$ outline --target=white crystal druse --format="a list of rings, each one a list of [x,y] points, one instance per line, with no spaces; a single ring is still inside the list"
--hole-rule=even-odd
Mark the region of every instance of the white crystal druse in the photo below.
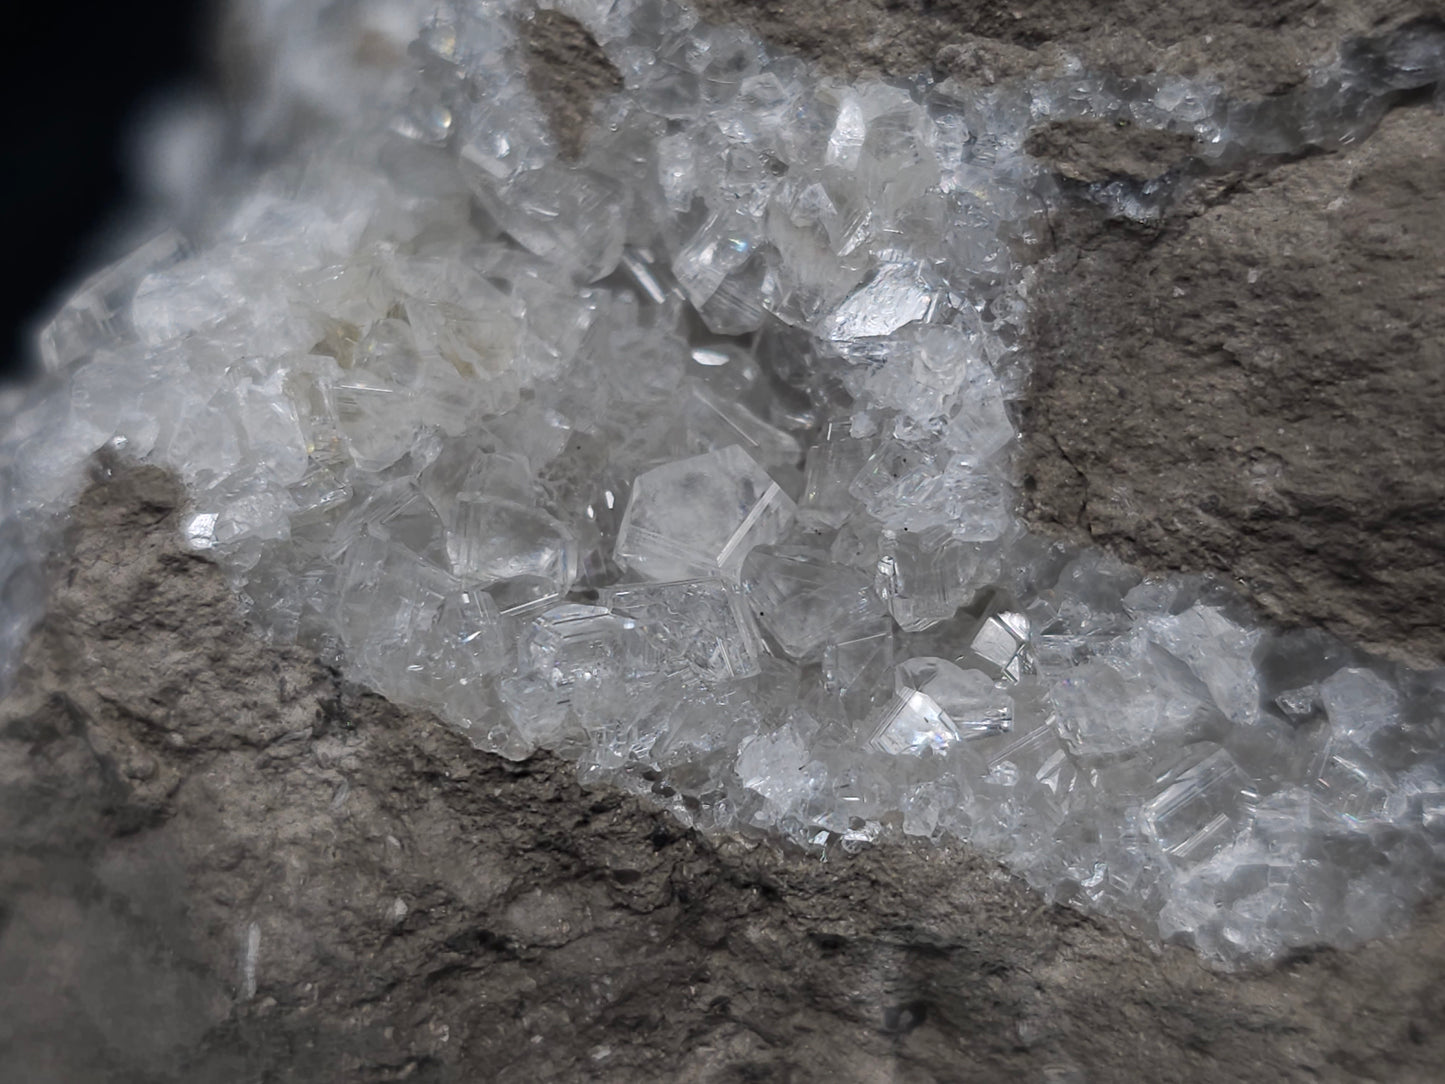
[[[707,830],[776,830],[810,846],[860,846],[895,831],[986,847],[1052,899],[1105,911],[1224,959],[1261,959],[1309,942],[1347,943],[1388,931],[1436,882],[1445,846],[1440,674],[1404,674],[1315,636],[1258,629],[1238,601],[1202,579],[1146,580],[1103,557],[1030,536],[1015,511],[1016,400],[1026,391],[1030,273],[1013,256],[1037,237],[1052,182],[1021,149],[1032,124],[1087,115],[1190,134],[1208,158],[1352,137],[1371,96],[1439,77],[1439,51],[1390,81],[1340,69],[1303,90],[1292,130],[1273,113],[1170,76],[1128,82],[1084,72],[980,87],[936,80],[843,82],[664,0],[558,0],[594,37],[621,75],[622,89],[599,102],[583,158],[565,161],[528,86],[522,3],[292,0],[241,7],[264,63],[243,114],[258,166],[184,229],[164,231],[85,283],[40,336],[47,380],[6,402],[0,518],[7,609],[0,647],[12,660],[38,605],[34,570],[92,455],[103,448],[175,469],[189,488],[185,541],[225,567],[251,620],[270,637],[315,648],[384,695],[428,708],[483,747],[516,758],[546,747],[574,760],[583,776],[671,795],[677,815]],[[1159,190],[1093,192],[1115,214],[1149,217]]]

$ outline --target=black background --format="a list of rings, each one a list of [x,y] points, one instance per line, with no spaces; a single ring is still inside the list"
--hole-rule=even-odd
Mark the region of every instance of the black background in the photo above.
[[[107,224],[117,220],[135,192],[125,164],[125,147],[141,108],[172,89],[208,79],[215,12],[209,3],[181,0],[14,0],[0,21],[0,40],[5,42],[6,63],[0,66],[0,209],[5,271],[0,287],[4,313],[0,315],[0,373],[13,378],[32,362],[34,320],[63,299],[66,287],[95,266]]]

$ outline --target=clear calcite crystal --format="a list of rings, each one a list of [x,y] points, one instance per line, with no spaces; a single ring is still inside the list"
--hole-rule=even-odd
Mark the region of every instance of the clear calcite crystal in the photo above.
[[[542,511],[505,500],[459,501],[445,535],[448,560],[455,574],[482,586],[499,581],[528,577],[549,582],[560,595],[575,581],[577,570],[577,543],[565,526]]]
[[[658,644],[638,622],[602,606],[568,603],[541,612],[524,630],[518,648],[517,674],[501,681],[499,694],[519,732],[535,742],[559,738],[568,723],[570,709],[590,704],[604,705],[626,697],[629,684],[658,672],[663,662]]]
[[[1025,664],[1025,649],[1029,641],[1029,621],[1024,613],[1004,612],[992,615],[985,620],[970,642],[965,656],[992,672],[1000,679],[1015,683],[1021,679]]]
[[[1201,751],[1187,750],[1182,764],[1171,766],[1160,779],[1163,788],[1144,805],[1145,823],[1150,834],[1170,858],[1176,862],[1193,863],[1209,857],[1233,839],[1255,796],[1249,782],[1226,751],[1204,743]]]
[[[831,708],[844,719],[866,718],[872,710],[891,696],[896,641],[891,624],[880,621],[857,633],[828,644],[822,652],[821,686],[832,702]]]
[[[618,529],[617,562],[649,580],[678,580],[716,575],[736,581],[746,557],[754,547],[780,541],[795,515],[795,504],[781,488],[742,448],[732,446],[649,470],[635,478],[627,510]]]
[[[850,639],[850,634],[882,617],[883,607],[872,589],[871,578],[860,570],[833,563],[823,551],[801,549],[754,549],[744,566],[744,580],[750,604],[764,628],[775,637],[787,655],[799,659],[815,655],[828,644]]]
[[[857,849],[901,832],[970,841],[996,855],[1052,900],[1107,911],[1224,960],[1265,958],[1311,942],[1343,944],[1384,933],[1445,873],[1445,678],[1383,666],[1336,643],[1262,629],[1220,585],[1185,577],[1146,580],[1108,558],[1032,537],[1017,514],[1016,423],[1031,364],[1022,348],[1035,284],[1013,256],[1046,238],[1054,182],[1022,149],[1032,126],[1079,117],[1187,135],[1202,158],[1227,165],[1360,139],[1388,96],[1438,83],[1445,74],[1445,35],[1421,25],[1341,59],[1290,95],[1249,103],[1173,75],[1129,80],[1076,67],[1061,79],[842,81],[662,0],[570,0],[561,9],[584,24],[621,75],[622,89],[602,100],[581,160],[565,161],[530,88],[518,26],[534,9],[523,3],[279,0],[243,12],[258,81],[232,144],[253,149],[185,236],[171,228],[84,282],[39,337],[47,382],[0,399],[0,664],[12,668],[43,598],[43,563],[96,451],[167,465],[188,485],[183,542],[226,568],[248,618],[266,635],[312,648],[379,692],[433,710],[485,748],[518,758],[544,747],[576,760],[585,776],[670,796],[675,814],[700,828],[771,827],[810,847]],[[1095,185],[1087,194],[1110,214],[1148,221],[1194,170],[1137,190]]]
[[[869,744],[880,751],[893,754],[944,750],[962,739],[1006,733],[1012,725],[1012,703],[986,676],[976,671],[966,671],[942,658],[922,657],[908,660],[895,668],[895,696],[882,713]]]

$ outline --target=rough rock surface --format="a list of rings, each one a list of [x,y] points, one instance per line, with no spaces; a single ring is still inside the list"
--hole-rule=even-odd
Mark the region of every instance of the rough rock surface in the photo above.
[[[1152,567],[1214,570],[1236,578],[1268,612],[1289,623],[1323,626],[1345,639],[1420,666],[1445,662],[1445,562],[1445,424],[1445,119],[1428,106],[1395,110],[1369,139],[1345,153],[1318,156],[1203,181],[1160,225],[1140,228],[1074,209],[1058,216],[1058,251],[1046,262],[1033,321],[1037,363],[1029,424],[1029,471],[1035,520],[1074,529],[1128,559]]]
[[[757,845],[711,845],[630,796],[578,787],[570,766],[546,755],[517,765],[479,752],[431,719],[346,688],[301,651],[266,646],[244,628],[220,571],[177,547],[177,485],[158,470],[122,468],[80,501],[67,553],[56,558],[51,612],[0,715],[0,1061],[10,1079],[57,1081],[600,1081],[1435,1080],[1445,1052],[1445,908],[1429,910],[1405,939],[1347,954],[1323,952],[1256,977],[1212,975],[1182,948],[1156,953],[1107,924],[1040,905],[1025,887],[962,848],[887,846],[822,862]]]
[[[550,9],[542,9],[523,22],[520,29],[527,53],[529,88],[546,114],[565,158],[575,159],[581,156],[594,107],[599,99],[622,86],[621,77],[586,30],[574,19]]]
[[[1187,135],[1081,118],[1042,125],[1031,131],[1023,147],[1028,154],[1046,163],[1053,172],[1065,180],[1093,184],[1118,179],[1149,180],[1188,163],[1196,143]]]
[[[879,72],[906,77],[933,66],[965,78],[989,80],[1056,67],[1068,53],[1092,68],[1133,75],[1159,70],[1218,78],[1234,93],[1263,95],[1295,85],[1346,38],[1384,31],[1411,17],[1437,10],[1430,0],[1292,0],[1264,5],[1248,0],[1196,0],[1166,5],[1147,0],[1103,0],[1093,3],[1056,0],[699,0],[698,7],[711,21],[744,23],[763,37],[846,73]]]

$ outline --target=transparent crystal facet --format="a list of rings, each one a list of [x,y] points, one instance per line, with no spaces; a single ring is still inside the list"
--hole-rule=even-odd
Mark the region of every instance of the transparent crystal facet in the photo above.
[[[1207,748],[1188,754],[1160,777],[1161,789],[1144,804],[1145,825],[1150,835],[1173,860],[1185,863],[1199,862],[1211,856],[1232,841],[1257,798],[1250,782],[1225,750]]]
[[[946,660],[926,657],[907,660],[896,667],[895,696],[878,721],[869,744],[887,754],[920,753],[926,750],[942,751],[960,740],[998,734],[1009,730],[1012,724],[1012,701],[984,675],[976,671],[965,671]]]
[[[742,449],[734,446],[655,468],[638,476],[619,530],[616,551],[617,562],[650,579],[662,581],[702,578],[718,575],[736,581],[745,558],[754,547],[779,541],[794,517],[794,503],[774,480]]]
[[[862,627],[876,622],[883,609],[873,590],[870,577],[855,569],[833,563],[821,551],[801,549],[784,550],[762,549],[753,551],[744,565],[743,579],[751,610],[791,657],[801,659],[815,654],[828,643],[850,638]]]

